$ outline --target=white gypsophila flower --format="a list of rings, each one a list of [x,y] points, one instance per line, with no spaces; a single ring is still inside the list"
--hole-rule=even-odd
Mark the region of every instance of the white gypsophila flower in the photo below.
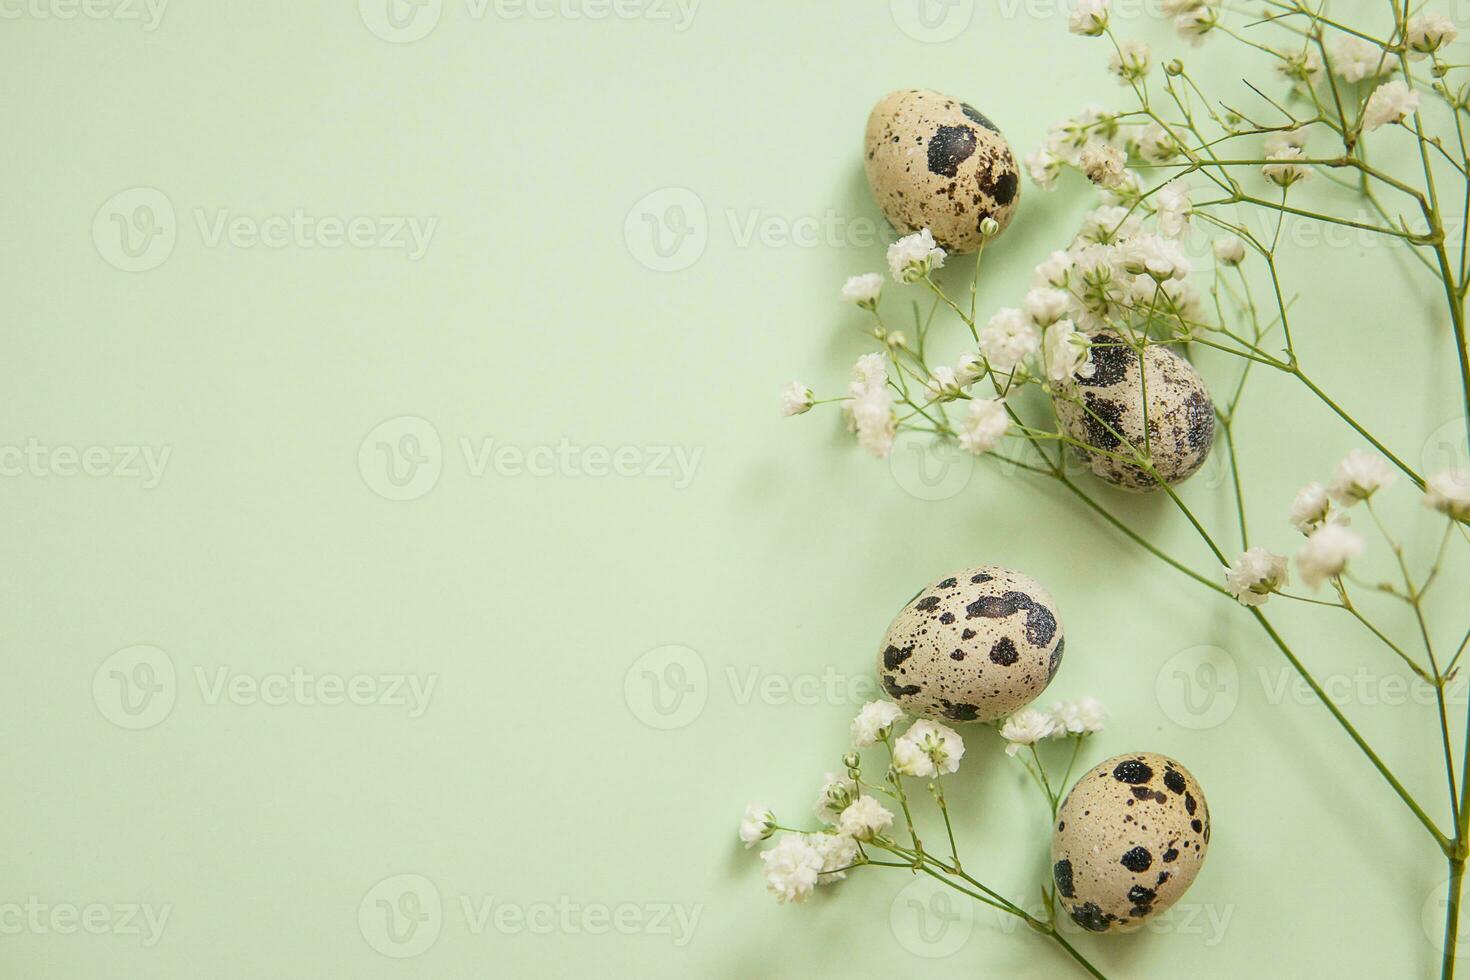
[[[961,447],[972,454],[981,455],[994,449],[1008,433],[1011,421],[1001,399],[972,399],[958,426],[958,440]]]
[[[852,368],[852,375],[855,385],[853,394],[876,387],[880,388],[887,384],[888,377],[886,356],[878,351],[861,356]]]
[[[1078,241],[1090,243],[1107,244],[1126,240],[1140,232],[1142,225],[1141,217],[1129,209],[1120,205],[1103,205],[1088,213],[1084,218],[1082,227],[1077,236]]]
[[[1184,280],[1192,273],[1192,267],[1180,242],[1160,235],[1148,234],[1134,238],[1123,244],[1119,249],[1124,270],[1135,275],[1147,275],[1157,283],[1172,279]]]
[[[886,458],[891,451],[897,430],[897,420],[893,410],[893,395],[887,386],[869,388],[852,400],[850,409],[852,422],[860,446],[877,458]]]
[[[1419,92],[1413,91],[1403,79],[1396,79],[1385,83],[1376,88],[1369,98],[1362,117],[1363,128],[1367,131],[1375,131],[1386,125],[1400,123],[1419,109],[1421,98]]]
[[[1460,467],[1441,472],[1429,478],[1426,482],[1424,504],[1458,521],[1470,521],[1470,468]]]
[[[1470,467],[1458,466],[1438,473],[1427,479],[1424,490],[1423,504],[1457,521],[1470,522]]]
[[[895,767],[904,775],[923,777],[955,773],[965,750],[962,738],[947,726],[926,719],[915,722],[894,745]]]
[[[808,841],[804,835],[786,834],[775,845],[760,853],[768,888],[781,904],[805,901],[813,892],[825,862],[822,853]]]
[[[923,278],[930,272],[944,266],[946,252],[937,245],[930,230],[926,228],[902,238],[890,245],[887,251],[887,259],[893,279],[900,283],[913,283]]]
[[[821,833],[807,835],[807,841],[823,859],[817,882],[818,885],[828,885],[843,880],[857,858],[858,846],[854,839],[844,833]]]
[[[1039,350],[1040,336],[1036,328],[1019,309],[1005,308],[996,313],[979,333],[980,348],[992,369],[1008,374],[1027,357]]]
[[[983,360],[977,353],[967,352],[960,356],[954,369],[956,378],[963,387],[969,387],[985,375],[985,365]]]
[[[1396,478],[1394,470],[1381,456],[1361,450],[1355,449],[1350,452],[1338,466],[1328,490],[1333,500],[1341,506],[1349,507],[1359,502],[1368,500],[1374,493],[1392,484]]]
[[[1098,733],[1104,729],[1107,713],[1101,702],[1089,696],[1074,701],[1066,700],[1058,702],[1049,711],[1059,734],[1078,735],[1088,735]]]
[[[1112,188],[1099,188],[1099,196],[1104,205],[1111,206],[1123,206],[1131,209],[1142,200],[1143,190],[1140,178],[1134,171],[1127,170],[1118,185]]]
[[[815,399],[813,391],[799,382],[793,381],[783,390],[781,397],[781,416],[789,417],[805,413],[813,407]]]
[[[1109,20],[1109,0],[1078,0],[1077,5],[1069,17],[1068,27],[1071,32],[1079,35],[1093,37],[1100,36],[1106,31]]]
[[[1228,266],[1236,266],[1243,262],[1246,256],[1246,244],[1241,238],[1232,235],[1214,240],[1212,247],[1214,255],[1217,261]]]
[[[1069,295],[1064,291],[1049,287],[1031,289],[1023,301],[1022,309],[1037,326],[1045,327],[1062,319],[1069,304]]]
[[[1107,188],[1116,188],[1124,182],[1126,173],[1126,157],[1123,151],[1117,147],[1100,140],[1092,140],[1083,147],[1078,162],[1079,167],[1092,183]]]
[[[1059,734],[1057,721],[1051,714],[1032,708],[1025,708],[1006,719],[1000,731],[1001,737],[1008,742],[1006,752],[1008,756],[1013,756],[1023,748]]]
[[[1263,173],[1266,178],[1279,186],[1286,188],[1307,178],[1310,174],[1310,170],[1298,161],[1305,159],[1304,151],[1300,147],[1289,146],[1276,153],[1269,154],[1267,158],[1272,162],[1263,166]]]
[[[931,376],[925,383],[924,387],[930,401],[948,401],[959,397],[962,393],[962,386],[953,368],[946,366],[940,366],[933,369]]]
[[[1225,569],[1226,587],[1239,603],[1248,606],[1259,606],[1265,603],[1271,594],[1288,584],[1288,567],[1286,558],[1272,553],[1261,547],[1253,547],[1237,557],[1230,567]]]
[[[1458,36],[1458,30],[1452,21],[1443,13],[1421,13],[1408,21],[1406,38],[1411,59],[1420,60],[1455,40]]]
[[[1063,164],[1062,158],[1050,149],[1043,147],[1025,158],[1024,163],[1033,182],[1039,189],[1048,190],[1052,189],[1061,173]]]
[[[1160,189],[1155,198],[1156,212],[1161,233],[1166,237],[1176,239],[1182,238],[1188,228],[1192,205],[1189,190],[1181,181],[1176,180],[1170,182]]]
[[[862,841],[868,841],[892,825],[895,816],[870,795],[862,795],[842,812],[838,825],[841,833]]]
[[[1355,83],[1389,73],[1392,69],[1392,62],[1383,48],[1363,38],[1351,35],[1343,35],[1333,40],[1330,51],[1333,71],[1346,82]]]
[[[1276,52],[1278,59],[1274,67],[1281,75],[1297,84],[1308,87],[1321,76],[1323,69],[1322,57],[1315,47],[1307,46],[1300,50],[1287,52]]]
[[[1321,483],[1312,482],[1298,492],[1291,505],[1289,515],[1292,525],[1304,534],[1309,534],[1328,522],[1331,517],[1332,509],[1327,490]]]
[[[842,299],[865,308],[875,307],[880,299],[884,280],[880,273],[868,273],[848,278],[842,290]]]
[[[858,747],[867,747],[886,737],[891,730],[892,726],[902,715],[901,709],[893,703],[885,700],[874,700],[864,704],[851,724],[851,734],[854,745]]]
[[[835,824],[840,814],[858,794],[857,784],[850,778],[829,772],[825,774],[823,783],[814,806],[814,812],[825,824]]]
[[[1160,8],[1166,16],[1173,16],[1193,10],[1205,4],[1205,0],[1161,0]]]
[[[1061,289],[1068,285],[1071,271],[1074,265],[1074,260],[1068,252],[1058,250],[1052,252],[1047,260],[1035,267],[1033,278],[1033,284],[1038,287],[1045,286]]]
[[[1151,55],[1149,46],[1144,42],[1130,39],[1122,42],[1118,45],[1110,59],[1109,70],[1118,77],[1121,83],[1128,84],[1143,78],[1150,71]]]
[[[1095,374],[1096,366],[1090,360],[1090,345],[1087,337],[1079,331],[1072,320],[1064,319],[1048,326],[1044,332],[1042,353],[1045,363],[1045,377],[1054,382],[1069,382],[1075,377],[1090,378]]]
[[[1296,128],[1274,132],[1266,136],[1263,142],[1263,151],[1269,159],[1292,148],[1304,150],[1309,135],[1304,129]]]
[[[1166,163],[1178,156],[1181,151],[1178,141],[1163,127],[1157,123],[1152,123],[1137,137],[1137,151],[1140,157],[1149,163],[1158,164]]]
[[[1201,2],[1181,12],[1175,17],[1174,26],[1179,35],[1195,47],[1202,45],[1206,37],[1220,23],[1220,14],[1216,7],[1208,3]]]
[[[1105,327],[1109,321],[1122,313],[1121,306],[1131,285],[1131,278],[1122,270],[1120,250],[1113,246],[1094,244],[1074,249],[1071,254],[1074,264],[1072,275],[1073,317],[1084,330]]]
[[[1064,161],[1074,166],[1079,165],[1081,151],[1086,144],[1096,136],[1106,141],[1111,140],[1118,130],[1117,116],[1106,112],[1101,106],[1087,106],[1081,113],[1049,127],[1046,148]]]
[[[739,836],[747,850],[761,841],[768,839],[774,831],[775,817],[771,810],[763,804],[753,803],[747,806],[739,827]]]
[[[1297,565],[1304,582],[1315,590],[1325,581],[1342,573],[1351,559],[1361,554],[1364,548],[1364,542],[1360,535],[1348,528],[1334,523],[1328,523],[1313,531],[1296,556]]]

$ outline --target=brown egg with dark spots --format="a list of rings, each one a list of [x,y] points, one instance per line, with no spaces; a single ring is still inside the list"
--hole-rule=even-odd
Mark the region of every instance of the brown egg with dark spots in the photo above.
[[[887,694],[909,713],[947,722],[995,721],[1030,703],[1043,692],[1058,670],[1064,651],[1064,636],[1052,597],[1037,581],[1021,573],[997,566],[980,566],[953,573],[929,585],[902,609],[889,627],[878,655],[879,678]]]
[[[941,246],[951,253],[973,252],[982,242],[981,223],[992,217],[1004,231],[1014,215],[1020,198],[1020,175],[1012,149],[993,122],[972,106],[932,90],[911,89],[891,93],[876,105],[868,119],[865,142],[865,171],[876,202],[899,235],[906,235],[928,228]]]
[[[1090,376],[1075,376],[1053,399],[1063,433],[1089,448],[1074,447],[1074,452],[1100,479],[1129,491],[1150,492],[1159,489],[1159,479],[1131,459],[1135,451],[1147,454],[1158,477],[1170,486],[1183,482],[1203,467],[1213,447],[1216,430],[1215,406],[1201,376],[1189,362],[1164,346],[1150,343],[1141,354],[1116,333],[1104,331],[1091,335]]]
[[[1130,932],[1175,904],[1194,881],[1207,853],[1211,830],[1208,806],[1197,781],[1181,764],[1167,757],[1152,753],[1136,753],[1107,760],[1079,778],[1061,806],[1052,839],[1052,873],[1058,899],[1071,919],[1092,932]]]

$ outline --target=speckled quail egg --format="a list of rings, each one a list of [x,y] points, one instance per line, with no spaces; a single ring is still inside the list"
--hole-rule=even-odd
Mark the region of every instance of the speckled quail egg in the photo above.
[[[877,660],[883,689],[907,712],[931,718],[952,721],[993,721],[1008,715],[1037,698],[1055,675],[1063,657],[1064,637],[1052,596],[1037,582],[1024,574],[997,566],[981,566],[958,572],[929,585],[902,609],[888,629]]]
[[[1146,346],[1141,371],[1139,353],[1113,332],[1092,334],[1091,362],[1095,370],[1091,377],[1077,376],[1054,401],[1064,433],[1100,452],[1078,449],[1077,454],[1101,479],[1125,489],[1146,492],[1158,489],[1158,482],[1143,468],[1116,455],[1132,455],[1128,444],[1139,451],[1147,450],[1160,477],[1171,486],[1186,480],[1201,468],[1210,454],[1215,435],[1215,408],[1203,379],[1190,363],[1161,345]],[[1148,437],[1145,441],[1144,392],[1147,396]]]
[[[931,90],[909,89],[888,94],[872,109],[865,132],[865,171],[875,199],[892,226],[904,236],[928,227],[938,243],[949,252],[973,252],[981,243],[980,223],[993,217],[1004,231],[1018,207],[1020,192],[1019,172],[1012,150],[996,126],[987,117],[968,104]]]
[[[1112,757],[1080,777],[1061,806],[1052,839],[1053,876],[1058,898],[1074,921],[1093,932],[1127,932],[1176,903],[1195,879],[1207,853],[1211,830],[1208,806],[1196,780],[1182,765],[1167,757],[1149,752]]]

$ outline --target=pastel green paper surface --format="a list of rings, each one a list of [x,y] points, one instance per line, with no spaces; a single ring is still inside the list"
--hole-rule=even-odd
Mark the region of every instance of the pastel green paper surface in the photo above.
[[[1437,967],[1443,870],[1422,830],[1242,613],[1110,534],[1052,486],[901,443],[888,463],[862,456],[832,414],[781,421],[775,395],[793,377],[836,395],[865,344],[860,313],[836,301],[844,276],[882,268],[885,231],[863,181],[859,148],[868,107],[891,88],[924,85],[968,99],[1027,154],[1052,122],[1094,101],[1124,105],[1099,44],[1068,36],[1057,3],[800,3],[403,3],[91,5],[27,0],[0,25],[7,174],[0,259],[6,272],[0,520],[6,545],[4,870],[0,875],[0,972],[13,977],[809,976],[1058,977],[1073,970],[1049,943],[888,869],[869,869],[797,908],[777,908],[734,830],[749,800],[806,823],[823,771],[836,769],[888,619],[924,583],[967,564],[1002,562],[1040,578],[1056,597],[1068,635],[1066,660],[1046,699],[1095,694],[1113,713],[1085,762],[1136,749],[1173,755],[1202,781],[1215,819],[1211,857],[1182,907],[1142,935],[1075,940],[1110,977],[1421,976]],[[1413,464],[1432,472],[1466,455],[1442,307],[1406,256],[1350,236],[1295,240],[1287,255],[1303,359],[1319,382]],[[1432,813],[1447,810],[1432,710],[1341,613],[1287,610],[1282,627]],[[1262,372],[1240,422],[1251,523],[1263,545],[1294,550],[1290,497],[1359,443],[1296,385]],[[950,792],[969,871],[1031,904],[1047,868],[1047,814],[995,734],[977,727]],[[1090,195],[1074,184],[1051,197],[1026,184],[1018,221],[987,257],[980,309],[1018,303],[1033,265],[1069,237]],[[1207,575],[1218,569],[1164,502],[1101,491],[1118,512]],[[1220,453],[1184,494],[1230,540],[1228,476]],[[1423,557],[1438,537],[1402,481],[1388,508]],[[1437,597],[1442,612],[1464,605],[1464,553]]]

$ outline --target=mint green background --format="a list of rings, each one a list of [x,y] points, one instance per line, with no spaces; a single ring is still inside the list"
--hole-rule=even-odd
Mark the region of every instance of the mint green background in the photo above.
[[[866,344],[834,294],[845,275],[882,267],[882,245],[741,243],[748,220],[876,219],[860,170],[860,135],[869,106],[890,88],[927,85],[974,101],[1027,153],[1052,121],[1115,93],[1099,47],[1069,36],[1051,4],[980,4],[958,38],[927,44],[904,33],[885,3],[704,2],[687,30],[647,19],[473,18],[463,0],[447,0],[436,30],[411,45],[374,37],[352,3],[174,4],[151,33],[132,21],[21,17],[0,23],[7,175],[0,249],[7,326],[0,444],[170,446],[163,481],[28,475],[0,478],[6,571],[1,902],[169,904],[161,942],[120,935],[0,934],[2,972],[12,977],[325,977],[906,975],[1052,977],[1071,970],[1051,947],[980,914],[953,956],[919,957],[888,926],[904,874],[875,868],[796,908],[777,908],[733,834],[743,804],[757,798],[804,821],[823,771],[838,766],[854,699],[782,695],[782,678],[865,678],[890,614],[923,583],[966,564],[997,561],[1030,571],[1055,592],[1068,633],[1068,659],[1048,697],[1100,696],[1114,717],[1089,759],[1145,748],[1178,757],[1205,785],[1216,823],[1212,856],[1186,900],[1206,912],[1152,935],[1078,941],[1110,976],[1419,976],[1438,960],[1420,917],[1444,873],[1421,831],[1319,706],[1272,697],[1282,662],[1243,615],[1108,534],[1053,488],[980,465],[943,500],[920,500],[912,445],[884,464],[859,454],[830,415],[778,420],[775,393],[792,376],[834,394]],[[1436,469],[1449,461],[1455,393],[1437,301],[1403,259],[1354,243],[1289,248],[1304,361],[1408,460]],[[1046,865],[1046,815],[994,733],[976,729],[952,791],[969,869],[1030,902]],[[1262,544],[1295,548],[1284,514],[1293,492],[1355,445],[1314,401],[1264,373],[1242,419],[1251,515]],[[436,216],[429,252],[206,246],[194,214],[275,215]],[[694,480],[469,475],[459,438],[517,445],[673,446],[699,455]],[[422,718],[395,707],[207,703],[193,677],[223,668],[239,674],[436,675],[438,686]],[[471,932],[459,901],[700,906],[691,941],[661,935]],[[981,309],[1018,302],[1033,264],[1068,238],[1088,196],[1076,186],[1048,198],[1027,186],[1019,220],[988,260]],[[393,503],[375,494],[357,467],[358,446],[380,421],[406,415],[427,419],[443,440],[443,476],[422,499]],[[381,957],[358,929],[357,905],[379,880],[405,872],[430,878],[444,900],[441,935],[419,958]],[[140,185],[163,191],[177,213],[178,245],[159,268],[132,274],[110,266],[89,230],[104,201]],[[112,724],[91,697],[93,676],[112,653],[155,644],[178,668],[178,703],[159,725],[133,732]],[[625,677],[642,654],[670,643],[691,647],[708,670],[703,711],[676,730],[649,728],[625,697]],[[677,273],[648,270],[624,234],[635,201],[669,187],[693,190],[709,216],[703,257]],[[1430,710],[1357,703],[1348,709],[1438,816],[1446,807]],[[1171,718],[1171,658],[1200,645],[1222,647],[1239,667],[1238,704],[1221,725],[1198,731]],[[1389,661],[1331,614],[1282,610],[1281,622],[1311,664],[1328,675],[1393,674]],[[1165,504],[1099,492],[1202,571],[1212,566]],[[1186,494],[1229,540],[1229,498],[1206,474]],[[1390,510],[1416,525],[1421,556],[1433,532],[1402,485]],[[1464,604],[1463,554],[1439,608]],[[744,696],[751,676],[776,692]]]

